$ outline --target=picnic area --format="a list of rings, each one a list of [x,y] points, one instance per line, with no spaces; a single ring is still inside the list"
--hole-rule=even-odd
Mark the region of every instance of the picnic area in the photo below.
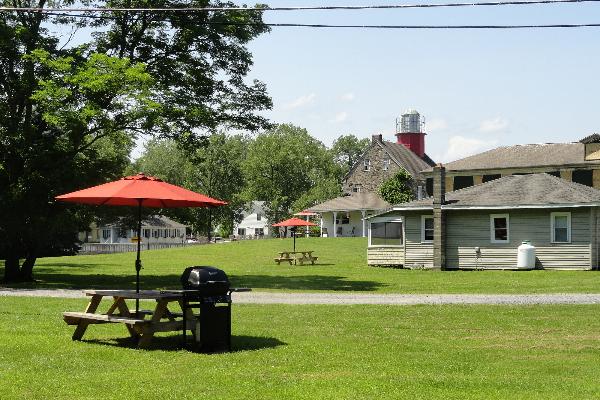
[[[121,312],[122,304],[106,289],[133,288],[136,273],[131,268],[132,253],[65,257],[40,259],[36,272],[38,283],[12,286],[18,288],[58,288],[93,289],[86,298],[71,299],[23,297],[0,297],[0,369],[2,398],[96,399],[100,390],[104,399],[119,399],[124,395],[151,398],[203,398],[226,399],[251,395],[255,398],[325,398],[346,399],[397,398],[460,399],[476,398],[501,399],[518,397],[524,399],[595,398],[600,392],[600,386],[595,378],[600,345],[598,305],[446,305],[440,306],[235,304],[232,310],[231,353],[205,354],[181,349],[181,331],[155,332],[146,350],[140,350],[123,323],[103,323],[88,327],[81,340],[72,341],[74,329],[63,322],[63,313],[81,311],[96,293],[105,297],[94,311],[99,315]],[[498,271],[442,272],[366,267],[363,238],[301,238],[298,245],[320,255],[316,264],[293,265],[273,263],[273,254],[289,250],[289,239],[255,240],[142,252],[145,261],[140,283],[145,290],[165,291],[180,288],[179,278],[185,266],[212,265],[225,269],[234,285],[251,287],[254,291],[312,293],[593,293],[600,283],[597,273],[585,271],[538,271],[520,272]],[[161,308],[157,298],[140,299],[140,309],[155,312]],[[172,323],[164,310],[158,313],[164,324]],[[203,383],[191,387],[181,382],[196,382],[201,377]]]

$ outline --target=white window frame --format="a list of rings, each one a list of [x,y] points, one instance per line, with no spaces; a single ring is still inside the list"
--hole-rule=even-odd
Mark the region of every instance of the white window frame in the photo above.
[[[434,219],[433,215],[421,215],[421,243],[433,243],[433,240],[426,240],[425,237],[425,220],[428,219]]]
[[[551,215],[551,243],[571,243],[572,238],[571,235],[571,213],[569,212],[552,212]],[[555,238],[555,217],[558,217],[556,216],[560,216],[562,217],[566,216],[567,218],[567,241],[556,241]]]
[[[509,214],[491,214],[490,217],[490,242],[492,243],[496,243],[500,244],[509,243],[510,241],[510,221]],[[506,222],[507,238],[506,240],[496,240],[495,238],[494,219],[496,219],[497,218],[506,218]]]
[[[374,218],[369,220],[368,233],[368,247],[377,248],[379,247],[384,248],[404,248],[406,240],[405,221],[404,217],[400,216],[399,217],[387,218],[386,217],[380,218]],[[372,223],[402,223],[402,243],[395,245],[371,245],[371,235],[372,231],[371,226]]]
[[[370,159],[364,159],[363,164],[363,171],[370,171],[370,167],[371,163],[370,164]]]
[[[383,160],[383,169],[384,171],[388,171],[390,164],[390,159],[388,158],[384,159]]]

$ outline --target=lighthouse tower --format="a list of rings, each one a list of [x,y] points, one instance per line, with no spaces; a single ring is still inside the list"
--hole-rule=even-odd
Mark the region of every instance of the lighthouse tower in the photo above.
[[[397,143],[403,145],[421,158],[423,158],[425,153],[425,132],[423,132],[423,125],[420,114],[415,110],[409,109],[396,120],[396,131]]]

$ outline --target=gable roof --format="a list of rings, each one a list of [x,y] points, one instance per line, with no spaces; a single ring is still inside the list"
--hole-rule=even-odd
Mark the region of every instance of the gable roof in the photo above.
[[[441,207],[450,209],[465,208],[497,209],[518,208],[543,208],[585,206],[600,206],[600,190],[552,176],[548,174],[542,173],[541,174],[519,175],[511,175],[481,184],[447,193],[445,197],[446,203]],[[433,198],[429,197],[419,201],[414,201],[394,206],[393,210],[424,209],[431,209],[433,205]]]
[[[344,211],[373,210],[383,210],[391,207],[391,205],[383,200],[376,193],[354,193],[350,196],[344,196],[332,199],[320,204],[308,208],[309,211],[321,213],[321,212]]]
[[[401,144],[385,141],[381,143],[390,156],[396,163],[404,168],[413,176],[421,178],[420,170],[436,165],[426,153],[422,159],[413,152]]]
[[[596,133],[594,133],[580,140],[580,143],[588,144],[593,143],[600,143],[600,134]]]
[[[145,217],[142,221],[142,227],[146,228],[150,227],[159,228],[177,228],[186,227],[186,225],[173,220],[165,216],[161,215],[153,215]],[[107,228],[112,227],[119,227],[122,225],[118,223],[112,223],[99,226],[100,228],[105,227]]]
[[[585,161],[585,144],[580,142],[575,143],[561,143],[531,144],[500,147],[478,154],[445,164],[446,171],[475,170],[488,170],[508,168],[520,168],[543,167],[590,164],[600,164],[600,160]],[[429,168],[421,172],[429,173],[433,170]]]
[[[344,178],[347,179],[362,162],[371,149],[375,146],[381,146],[395,163],[403,168],[412,176],[417,179],[424,179],[420,171],[436,165],[426,153],[422,159],[403,145],[394,142],[384,141],[373,141],[369,147],[365,151],[356,161]]]

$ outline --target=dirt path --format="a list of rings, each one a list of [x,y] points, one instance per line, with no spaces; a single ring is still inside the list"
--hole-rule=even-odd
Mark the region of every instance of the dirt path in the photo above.
[[[521,294],[517,295],[505,294],[366,294],[345,292],[341,293],[284,293],[262,292],[251,292],[247,293],[236,293],[232,295],[234,303],[269,304],[369,304],[398,305],[408,305],[427,304],[431,305],[452,304],[511,304],[518,305],[541,304],[600,304],[600,294]],[[58,289],[54,290],[38,289],[22,289],[0,288],[0,297],[7,296],[47,297],[64,298],[81,298],[85,297],[80,290],[72,290]]]

